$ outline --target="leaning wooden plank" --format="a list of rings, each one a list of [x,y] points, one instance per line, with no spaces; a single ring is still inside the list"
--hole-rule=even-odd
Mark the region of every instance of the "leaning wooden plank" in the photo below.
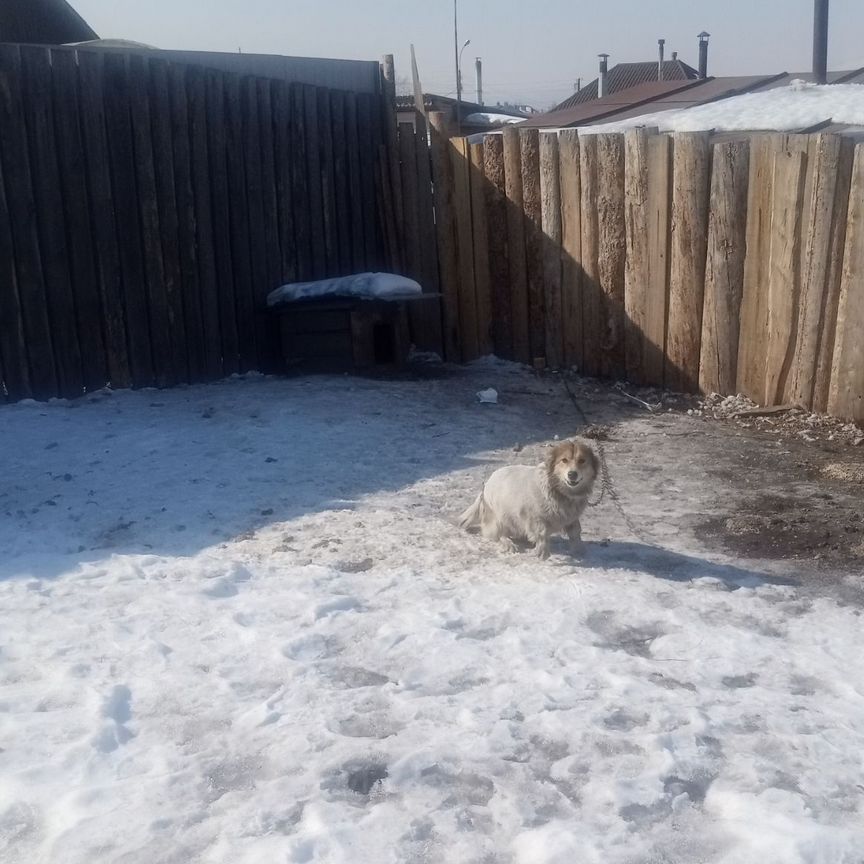
[[[542,212],[542,202],[540,186],[540,154],[539,133],[537,129],[519,130],[521,157],[521,167],[526,259],[529,317],[529,339],[532,362],[541,366],[547,364],[546,351],[543,243]]]
[[[797,334],[787,388],[790,400],[812,409],[819,358],[819,349],[826,323],[826,312],[832,311],[836,316],[836,304],[829,304],[830,289],[832,248],[835,232],[845,230],[846,206],[838,213],[837,205],[840,199],[847,203],[848,193],[838,193],[838,182],[841,178],[840,163],[845,153],[851,153],[853,142],[835,135],[822,134],[811,137],[808,153],[807,173],[804,200],[806,232],[802,226],[802,254]]]
[[[417,176],[415,168],[416,160],[415,138],[413,125],[409,123],[400,123],[398,141],[400,160],[401,197],[403,210],[402,232],[405,253],[404,268],[405,274],[416,281],[421,278]]]
[[[583,342],[581,371],[588,376],[598,376],[601,372],[601,356],[605,326],[605,304],[600,284],[599,257],[599,188],[597,135],[588,135],[580,138],[581,220],[582,293]]]
[[[434,210],[428,128],[423,114],[415,112],[416,128],[415,140],[418,195],[418,209],[421,245],[421,263],[422,283],[424,291],[438,293],[440,289],[437,252],[435,240]],[[434,308],[435,304],[428,302],[427,307]]]
[[[850,200],[851,181],[855,154],[854,141],[843,137],[837,168],[836,197],[834,205],[834,227],[832,231],[829,266],[824,307],[822,318],[812,403],[812,411],[827,412],[834,351],[837,317],[841,287],[847,227],[847,216]]]
[[[453,172],[450,157],[445,118],[442,112],[430,112],[430,151],[435,212],[435,225],[442,297],[442,321],[444,354],[447,361],[458,362],[461,358],[461,341],[458,309],[459,299],[459,268],[457,248]]]
[[[0,158],[0,309],[4,310],[0,318],[0,357],[2,361],[2,384],[5,388],[5,398],[11,401],[32,397],[27,358],[27,344],[24,326],[24,318],[15,269],[15,257],[11,222],[4,189],[3,163]]]
[[[223,374],[230,375],[240,371],[240,344],[235,306],[234,279],[234,265],[232,255],[232,236],[235,245],[240,242],[239,235],[232,231],[231,217],[232,213],[231,189],[228,178],[232,168],[228,164],[228,122],[226,114],[227,86],[225,74],[215,70],[206,70],[208,151],[210,176],[210,211],[215,255],[217,304],[221,336]]]
[[[582,368],[582,257],[581,234],[581,201],[580,142],[576,129],[567,129],[559,131],[559,150],[562,234],[562,318],[564,366]]]
[[[645,384],[661,386],[664,382],[667,314],[668,310],[671,246],[672,140],[667,134],[649,137],[647,149],[648,170],[647,215],[648,250],[648,285],[644,296],[643,331],[642,379]]]
[[[479,355],[476,297],[471,213],[470,166],[470,153],[468,141],[464,137],[451,140],[450,153],[454,183],[454,192],[453,196],[458,249],[459,271],[458,293],[462,361],[467,362],[476,359]]]
[[[828,409],[831,414],[860,423],[864,421],[864,304],[864,185],[864,144],[857,144],[855,153],[847,220],[846,241],[836,328],[833,365],[828,404]]]
[[[123,292],[130,367],[133,387],[152,386],[155,382],[153,354],[150,337],[150,313],[145,262],[143,257],[139,201],[137,186],[137,167],[131,118],[132,91],[126,58],[120,54],[108,53],[104,60],[104,90],[106,131],[109,148],[114,213],[122,274]]]
[[[540,168],[541,211],[543,239],[544,313],[545,329],[545,354],[549,367],[561,369],[564,359],[562,285],[562,227],[558,137],[556,133],[541,133],[539,154]]]
[[[765,369],[765,388],[760,403],[766,405],[784,404],[789,401],[786,397],[786,386],[795,346],[798,305],[800,290],[800,270],[802,233],[802,217],[804,194],[807,140],[805,136],[788,136],[784,147],[775,153],[771,229],[771,247],[768,278],[768,324]]]
[[[503,136],[495,134],[484,136],[485,207],[487,220],[489,271],[492,305],[492,334],[494,349],[497,356],[508,359],[513,358],[508,236],[507,223],[507,207]]]
[[[393,212],[399,242],[397,260],[402,260],[402,250],[403,238],[401,234],[401,228],[404,223],[403,203],[401,191],[402,187],[400,169],[396,104],[396,85],[394,59],[393,55],[389,54],[382,57],[381,70],[381,92],[379,121],[384,143],[387,149],[391,188],[393,192]]]
[[[509,260],[510,306],[514,359],[523,363],[531,362],[527,269],[525,233],[524,198],[523,194],[520,137],[519,130],[510,125],[503,132],[503,143],[507,216],[507,228]]]
[[[223,369],[223,359],[219,299],[219,271],[217,266],[213,212],[213,197],[210,186],[211,164],[220,175],[224,173],[215,159],[211,160],[209,152],[209,125],[224,122],[216,115],[208,123],[208,104],[214,97],[207,92],[215,85],[208,85],[205,69],[190,65],[187,69],[187,89],[189,101],[189,139],[195,214],[195,233],[197,252],[200,303],[204,344],[204,376],[209,379],[221,377]]]
[[[737,390],[760,404],[764,396],[765,368],[765,349],[768,325],[768,267],[770,256],[772,195],[774,152],[782,147],[782,136],[774,133],[754,137],[751,142],[747,212],[746,251],[741,309],[737,373]]]
[[[160,59],[151,59],[150,64],[149,95],[153,162],[155,177],[155,188],[161,249],[163,290],[167,300],[168,327],[173,381],[190,382],[187,354],[187,341],[180,259],[179,234],[179,220],[175,188],[170,95],[167,62]]]
[[[710,139],[708,133],[676,133],[674,137],[670,289],[666,357],[666,387],[691,393],[698,390],[700,348],[707,248],[708,208],[710,189]]]
[[[626,239],[625,234],[624,203],[624,143],[622,134],[602,134],[597,137],[598,183],[598,229],[599,251],[598,263],[599,283],[603,295],[604,311],[603,343],[601,347],[601,373],[607,378],[620,379],[626,376],[625,357],[624,309]]]
[[[709,214],[708,243],[699,378],[700,390],[709,393],[734,394],[736,386],[740,307],[743,288],[746,226],[747,186],[749,174],[749,144],[745,140],[719,143],[714,146]]]
[[[470,173],[471,195],[472,229],[477,319],[478,349],[481,356],[493,353],[492,325],[493,321],[489,253],[489,240],[485,202],[486,194],[486,183],[483,167],[483,143],[470,144]]]
[[[69,397],[81,395],[84,390],[81,353],[76,325],[75,306],[70,271],[70,256],[66,236],[62,195],[58,165],[58,153],[53,116],[50,55],[47,49],[23,46],[21,50],[22,78],[27,96],[23,101],[29,145],[31,175],[39,236],[42,271],[45,287],[59,395]]]
[[[638,384],[645,384],[643,358],[645,347],[644,331],[650,285],[650,260],[648,230],[649,206],[649,168],[648,153],[649,129],[638,128],[625,132],[625,220],[626,242],[625,291],[625,346],[626,376],[628,380]]]
[[[176,202],[179,267],[179,283],[185,327],[188,380],[193,383],[206,380],[206,359],[198,264],[198,251],[196,233],[195,203],[192,179],[193,175],[190,146],[190,121],[191,99],[186,86],[186,65],[172,64],[167,67],[174,185],[173,193]]]
[[[84,388],[89,391],[104,387],[109,380],[108,362],[105,344],[102,306],[100,298],[91,225],[91,210],[87,188],[86,161],[80,123],[81,115],[78,69],[75,53],[67,49],[52,51],[51,79],[58,162],[63,204],[63,219],[67,230],[70,274],[74,300]]]

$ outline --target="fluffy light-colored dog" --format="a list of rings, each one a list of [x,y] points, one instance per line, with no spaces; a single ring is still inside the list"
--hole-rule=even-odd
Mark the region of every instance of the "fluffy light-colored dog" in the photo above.
[[[500,468],[490,476],[474,502],[460,517],[459,524],[463,529],[479,528],[484,538],[501,541],[507,551],[517,551],[516,540],[533,544],[536,555],[544,559],[549,556],[549,539],[551,535],[563,533],[569,538],[573,553],[581,553],[582,547],[580,517],[585,509],[599,471],[598,459],[592,448],[582,441],[565,441],[553,446],[543,464],[537,466],[517,465]]]

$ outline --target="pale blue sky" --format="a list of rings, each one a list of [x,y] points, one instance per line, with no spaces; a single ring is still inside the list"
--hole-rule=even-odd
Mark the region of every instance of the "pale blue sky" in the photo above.
[[[666,38],[667,58],[673,50],[694,67],[697,62],[697,33],[704,29],[712,34],[708,71],[717,75],[806,71],[811,62],[813,0],[537,0],[533,5],[520,0],[459,0],[460,36],[472,39],[463,56],[466,95],[473,93],[475,56],[483,56],[485,101],[512,99],[545,107],[567,96],[577,76],[586,81],[596,77],[597,52],[609,52],[611,63],[656,58],[656,38]],[[377,60],[383,53],[395,53],[399,77],[409,76],[409,44],[414,42],[424,90],[447,93],[455,89],[453,67],[452,0],[354,0],[81,0],[71,2],[101,36],[127,38],[165,48],[237,51]],[[829,67],[836,69],[864,66],[864,2],[860,0],[831,0]]]

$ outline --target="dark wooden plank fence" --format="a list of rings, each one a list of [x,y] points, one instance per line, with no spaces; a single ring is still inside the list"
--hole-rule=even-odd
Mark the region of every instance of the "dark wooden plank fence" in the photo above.
[[[0,45],[0,399],[71,397],[106,386],[161,386],[209,380],[239,371],[277,369],[278,333],[272,317],[263,312],[267,293],[284,282],[390,267],[380,233],[375,168],[384,138],[381,98],[229,73],[118,52]]]

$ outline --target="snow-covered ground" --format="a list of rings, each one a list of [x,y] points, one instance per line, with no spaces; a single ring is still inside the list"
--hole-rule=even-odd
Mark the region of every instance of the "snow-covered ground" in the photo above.
[[[864,127],[864,85],[854,84],[818,85],[797,81],[785,87],[741,95],[690,108],[655,112],[619,121],[579,128],[580,134],[623,131],[639,126],[656,126],[662,131],[739,131],[762,130],[791,131],[811,127],[826,121]]]
[[[578,420],[559,385],[504,365],[487,363],[439,380],[380,382],[337,377],[280,380],[257,377],[170,391],[100,393],[74,403],[22,404],[0,408],[3,483],[0,493],[0,858],[5,864],[363,862],[508,862],[534,864],[681,862],[856,864],[864,859],[864,680],[861,609],[763,576],[754,564],[706,554],[687,529],[688,514],[718,506],[716,484],[687,447],[693,428],[645,415],[621,426],[606,452],[623,505],[643,536],[632,536],[608,497],[585,518],[588,558],[508,556],[451,524],[495,465],[539,459],[542,442],[578,431]],[[498,389],[499,404],[478,404],[476,390]]]

